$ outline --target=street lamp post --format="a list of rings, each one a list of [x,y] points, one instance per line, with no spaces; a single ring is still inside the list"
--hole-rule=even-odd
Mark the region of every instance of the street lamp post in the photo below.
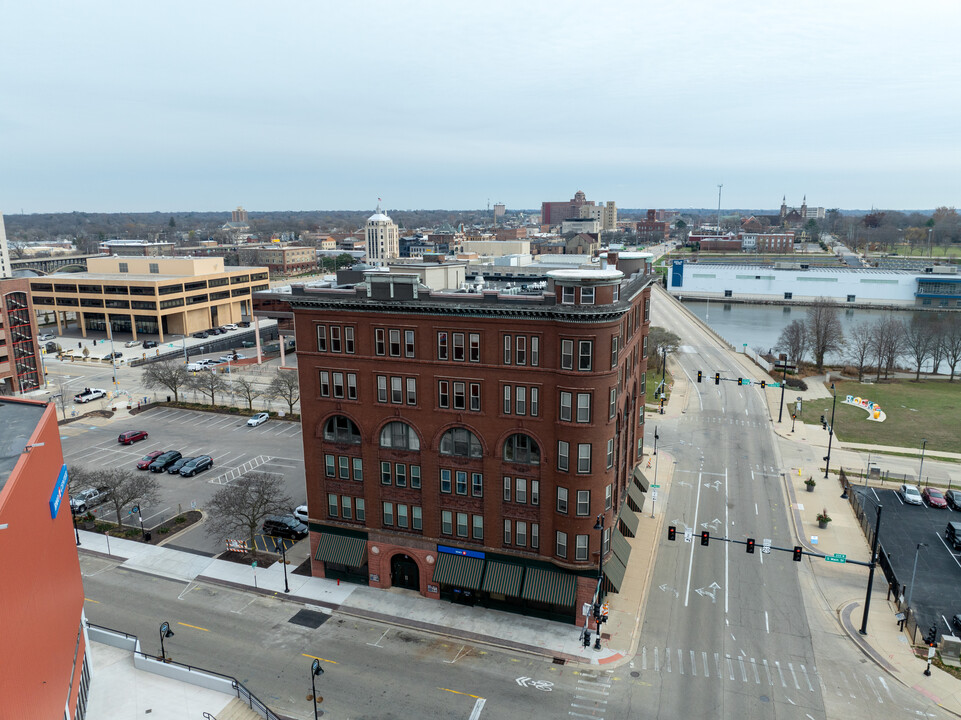
[[[77,547],[81,545],[81,541],[79,535],[79,531],[77,523],[77,518],[75,513],[72,513],[73,517],[73,523],[75,531],[76,543]]]
[[[916,551],[914,560],[910,586],[909,586],[907,598],[907,605],[910,609],[914,585],[919,553],[921,548],[929,546],[925,543],[918,543],[916,547]]]
[[[601,650],[600,637],[600,605],[603,595],[603,565],[604,543],[604,513],[600,513],[597,518],[594,529],[599,531],[599,545],[598,574],[596,598],[594,605],[596,629],[596,637],[594,649]]]
[[[826,465],[824,479],[828,478],[829,465],[833,436],[833,430],[835,417],[836,399],[836,393],[835,384],[832,383],[831,388],[833,396],[831,420],[831,423],[828,429],[829,435],[829,443],[826,457],[825,458]]]
[[[165,638],[174,637],[174,632],[170,628],[169,622],[165,621],[160,626],[160,636],[162,656],[162,660],[164,663],[168,662],[165,652],[164,641]]]
[[[311,667],[311,676],[312,694],[311,698],[313,703],[315,720],[318,720],[318,707],[317,709],[318,699],[316,693],[315,678],[323,675],[324,671],[320,666],[319,660],[313,659]]]
[[[923,483],[923,478],[922,474],[924,455],[927,439],[922,439],[920,464],[919,467],[919,474],[918,481],[919,485]]]
[[[866,596],[861,628],[859,630],[860,634],[867,635],[867,625],[875,568],[877,564],[877,558],[879,542],[879,536],[881,517],[882,505],[878,504],[871,558]]]
[[[286,553],[286,543],[280,538],[279,545],[282,555],[282,560],[284,572],[285,587],[283,592],[288,593],[290,592],[288,583]],[[274,540],[276,549],[278,544],[278,540],[275,536]]]

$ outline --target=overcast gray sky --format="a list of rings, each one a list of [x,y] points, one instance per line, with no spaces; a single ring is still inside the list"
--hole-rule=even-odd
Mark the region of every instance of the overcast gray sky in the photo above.
[[[4,2],[0,48],[0,207],[5,212],[226,210],[240,203],[250,210],[373,208],[380,196],[386,208],[480,208],[497,201],[517,209],[568,198],[579,188],[592,200],[614,200],[622,207],[712,207],[723,182],[723,207],[776,207],[785,193],[789,203],[848,208],[924,208],[961,204],[961,52],[961,4],[954,0],[769,2],[679,0],[674,2],[444,1],[365,2],[208,0],[32,2]]]

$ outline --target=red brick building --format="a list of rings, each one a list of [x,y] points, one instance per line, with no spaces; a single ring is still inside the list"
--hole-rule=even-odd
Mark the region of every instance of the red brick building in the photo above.
[[[657,219],[657,211],[653,209],[649,209],[646,214],[646,218],[636,222],[635,227],[636,233],[640,236],[656,241],[660,241],[668,235],[670,230],[669,222]]]
[[[27,278],[0,279],[0,395],[9,395],[38,389],[42,385],[41,369],[37,339],[37,325],[30,294],[30,284]]]
[[[597,582],[598,550],[603,541],[605,588],[617,591],[631,550],[623,535],[633,535],[647,486],[638,469],[643,448],[647,334],[653,277],[649,263],[639,255],[609,253],[609,267],[552,271],[548,292],[539,296],[499,295],[496,290],[470,294],[434,292],[405,273],[366,273],[364,282],[345,287],[307,288],[298,285],[284,298],[292,307],[297,334],[313,575],[348,579],[382,588],[403,585],[429,597],[484,603],[574,621],[583,602],[591,601]],[[602,517],[603,532],[594,526]]]
[[[90,674],[83,614],[84,594],[66,483],[67,479],[60,442],[55,405],[5,398],[0,399],[0,444],[5,450],[0,459],[0,547],[4,558],[2,599],[0,614],[0,718],[84,718]],[[30,552],[23,552],[23,545],[29,538]]]
[[[560,202],[542,202],[541,219],[541,226],[547,226],[560,225],[564,220],[581,218],[580,209],[582,205],[594,205],[594,201],[587,201],[584,191],[577,191],[574,197],[568,201]]]

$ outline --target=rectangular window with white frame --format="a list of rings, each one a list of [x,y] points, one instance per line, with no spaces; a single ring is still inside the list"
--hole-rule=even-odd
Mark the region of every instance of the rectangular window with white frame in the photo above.
[[[475,363],[480,362],[480,335],[477,333],[471,333],[469,336],[469,361]]]
[[[577,393],[577,423],[591,423],[591,393]]]
[[[509,476],[503,476],[503,500],[510,502],[512,495],[512,478]]]
[[[535,336],[530,338],[530,362],[531,366],[539,366],[539,338]]]
[[[609,469],[613,467],[614,463],[614,439],[612,438],[607,441],[606,468]]]
[[[530,500],[532,505],[537,506],[539,505],[539,480],[533,480],[533,478],[530,482]]]
[[[527,365],[527,338],[524,336],[517,336],[515,339],[515,364],[520,365]]]
[[[527,407],[526,400],[526,387],[522,386],[515,386],[515,413],[522,416],[526,414]]]
[[[530,417],[536,417],[539,415],[539,388],[535,387],[530,387]]]
[[[564,514],[568,514],[568,489],[563,487],[557,487],[556,490],[557,494],[556,507],[557,512]]]
[[[392,502],[383,502],[383,524],[386,526],[390,526],[394,525],[394,506]]]
[[[354,504],[355,508],[355,519],[361,522],[365,521],[365,499],[361,498],[355,498]]]
[[[386,355],[386,347],[385,330],[382,328],[375,328],[375,354],[378,356],[382,356]]]
[[[515,483],[515,501],[520,504],[526,504],[527,500],[527,480],[524,478],[516,478]]]
[[[567,558],[567,533],[560,531],[556,531],[556,544],[555,553],[558,558]]]
[[[462,410],[466,409],[466,383],[458,381],[454,381],[453,384],[453,405],[454,409]]]
[[[330,351],[334,353],[338,353],[342,352],[341,333],[341,327],[334,325],[329,327],[330,333]]]
[[[354,327],[348,326],[344,328],[344,341],[346,354],[355,354],[355,332]]]
[[[391,329],[389,332],[389,355],[393,357],[400,357],[401,353],[401,331],[398,329]]]
[[[591,443],[580,443],[577,448],[578,453],[577,462],[577,472],[581,474],[586,474],[591,472]]]
[[[481,398],[480,383],[469,383],[470,402],[469,409],[475,412],[479,412],[481,409]]]
[[[530,530],[530,547],[535,550],[539,548],[539,523],[531,523]]]
[[[590,490],[578,490],[576,497],[576,514],[579,516],[586,516],[590,514]]]
[[[354,400],[358,400],[357,377],[356,373],[347,373],[347,399]]]
[[[442,381],[438,381],[438,406],[441,408],[446,409],[450,407],[449,385],[449,381],[440,380]]]
[[[511,545],[512,529],[512,521],[506,518],[503,522],[503,545]]]
[[[575,288],[572,286],[564,286],[562,289],[562,304],[574,304],[575,300]]]
[[[515,545],[521,547],[525,547],[527,543],[527,523],[524,521],[516,521],[515,526]]]
[[[593,341],[589,340],[582,340],[578,342],[578,370],[583,371],[591,371],[593,362]]]
[[[468,513],[456,513],[457,528],[456,528],[458,536],[464,538],[468,537]]]
[[[327,371],[319,371],[319,391],[321,397],[330,397],[330,373]]]
[[[406,403],[413,406],[417,404],[416,378],[406,378]]]
[[[448,332],[437,332],[437,360],[447,360],[449,356],[449,347]]]
[[[317,352],[327,352],[327,328],[323,325],[317,325]]]
[[[447,535],[452,535],[453,531],[453,519],[451,511],[443,510],[441,513],[441,533]]]
[[[605,488],[605,510],[611,510],[612,506],[612,500],[613,484],[608,484]]]
[[[377,389],[377,401],[380,403],[388,403],[388,381],[386,376],[380,375],[376,377]]]
[[[558,441],[558,449],[557,466],[558,470],[567,472],[569,469],[569,443],[566,441]]]
[[[561,369],[569,370],[573,370],[574,344],[574,340],[561,340]]]
[[[588,560],[588,535],[576,535],[575,540],[575,560]]]
[[[609,391],[609,419],[615,418],[616,414],[617,388],[612,386]]]
[[[405,357],[410,358],[415,358],[415,334],[414,330],[404,330],[405,342]]]
[[[403,404],[402,377],[391,376],[390,380],[391,386],[391,403],[396,404]]]
[[[586,305],[593,305],[595,301],[595,287],[581,287],[580,292],[581,304]]]
[[[559,414],[559,419],[562,421],[568,422],[572,420],[572,413],[573,393],[566,391],[560,391]]]
[[[483,540],[484,534],[483,515],[474,514],[476,515],[472,515],[472,538],[478,540]]]
[[[509,335],[505,335],[503,338],[503,358],[504,364],[512,364],[512,337]]]

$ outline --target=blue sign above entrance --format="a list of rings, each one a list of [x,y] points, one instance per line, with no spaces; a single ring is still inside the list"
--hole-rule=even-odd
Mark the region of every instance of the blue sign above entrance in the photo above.
[[[56,483],[49,501],[49,505],[52,519],[56,519],[68,482],[68,476],[67,467],[64,463],[59,473]]]
[[[438,545],[437,548],[438,552],[442,553],[446,553],[475,558],[484,559],[486,557],[485,553],[446,546]]]

